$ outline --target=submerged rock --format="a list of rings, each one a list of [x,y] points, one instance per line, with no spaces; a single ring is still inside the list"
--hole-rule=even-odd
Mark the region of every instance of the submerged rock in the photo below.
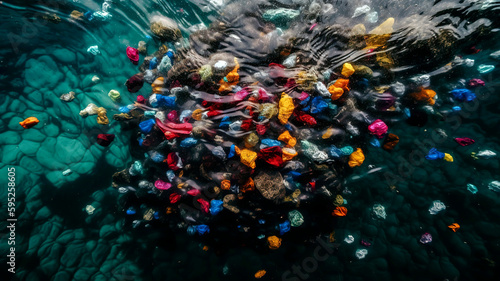
[[[151,21],[150,28],[154,35],[158,37],[161,41],[175,41],[183,36],[176,22],[168,17],[156,15],[152,17]]]

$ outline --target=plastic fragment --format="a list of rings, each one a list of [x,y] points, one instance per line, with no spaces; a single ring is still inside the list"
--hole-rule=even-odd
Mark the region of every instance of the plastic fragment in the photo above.
[[[344,240],[346,243],[351,244],[355,241],[355,239],[352,235],[348,235]]]
[[[430,208],[429,207],[429,212],[431,215],[435,215],[440,212],[446,209],[446,207],[442,201],[436,200],[437,201],[433,201],[433,202]]]
[[[432,242],[433,238],[432,240],[432,235],[429,233],[424,233],[421,237],[419,241],[419,242],[423,244],[427,244],[431,242]]]
[[[95,207],[91,205],[87,205],[85,208],[86,211],[88,215],[92,215],[94,213],[95,209]]]
[[[357,148],[349,157],[349,161],[348,164],[351,168],[362,165],[365,159],[365,157],[361,148]]]
[[[31,128],[39,123],[39,120],[35,117],[29,117],[24,120],[18,123],[25,129],[27,129]]]
[[[254,275],[254,277],[257,279],[259,279],[265,276],[267,272],[265,271],[267,270],[261,270],[257,271]]]
[[[386,219],[387,214],[386,214],[384,206],[383,206],[379,204],[375,204],[373,207],[373,213],[377,218],[382,219]]]
[[[112,100],[115,102],[119,101],[121,100],[121,96],[119,92],[116,90],[110,90],[110,93],[109,91],[108,95],[111,99]]]
[[[74,100],[75,96],[75,92],[71,91],[67,93],[61,95],[60,98],[61,100],[67,102],[72,102],[70,101]]]
[[[87,50],[87,52],[95,56],[96,55],[100,54],[100,51],[98,46],[96,45],[92,46],[90,46]]]
[[[115,135],[113,134],[99,134],[97,137],[97,143],[102,146],[105,147],[109,146],[114,139],[115,139]]]
[[[444,160],[448,162],[452,162],[454,161],[453,157],[449,154],[448,153],[444,153]]]
[[[281,98],[279,102],[279,111],[278,118],[282,125],[287,123],[289,118],[292,114],[294,110],[294,106],[292,98],[284,92],[281,94]]]
[[[72,174],[72,170],[71,169],[67,169],[63,171],[62,174],[63,176],[67,176],[71,174]]]
[[[488,65],[482,64],[478,66],[477,70],[482,74],[488,73],[494,70],[495,68],[495,66],[493,65]]]
[[[460,229],[460,225],[457,223],[453,223],[450,225],[448,225],[448,229],[449,227],[453,232],[457,232],[458,229]]]
[[[456,100],[462,102],[468,102],[473,101],[476,97],[476,95],[474,93],[467,89],[457,89],[450,91],[450,93],[453,97]]]
[[[91,103],[89,104],[88,104],[86,108],[80,111],[80,116],[85,117],[92,115],[96,115],[98,112],[98,108],[95,104]]]
[[[379,139],[384,137],[382,136],[385,135],[387,133],[388,127],[382,120],[378,119],[374,121],[368,126],[368,130],[371,131],[369,132],[379,138]]]
[[[368,5],[362,5],[364,6],[358,7],[356,8],[352,17],[353,18],[357,17],[364,14],[368,13],[371,9]]]
[[[290,221],[286,220],[288,221],[282,222],[284,223],[279,224],[280,235],[282,235],[290,231],[290,225],[291,227]]]
[[[279,248],[281,245],[282,239],[276,236],[271,236],[267,238],[269,248],[274,250]]]
[[[126,48],[126,52],[127,56],[134,65],[137,65],[139,60],[139,53],[138,49],[133,48],[129,46]]]
[[[265,11],[262,16],[263,19],[271,22],[278,25],[285,25],[291,21],[301,13],[297,10],[290,9],[284,8],[279,8],[277,9],[270,9]]]
[[[337,206],[332,213],[333,216],[342,217],[346,216],[347,214],[347,208],[342,206]]]
[[[297,210],[293,210],[288,213],[288,218],[290,221],[292,227],[297,227],[301,226],[304,222],[304,218],[301,213]]]
[[[341,73],[343,76],[348,77],[354,74],[355,70],[351,64],[349,63],[344,63],[343,66]]]
[[[475,141],[473,139],[464,137],[465,138],[455,138],[454,140],[461,146],[466,146],[474,144]]]
[[[496,192],[500,192],[500,181],[493,181],[488,184],[489,191],[490,190]]]
[[[478,191],[477,187],[474,185],[469,183],[468,185],[467,183],[467,190],[473,194],[476,194]]]
[[[389,134],[388,134],[384,142],[383,147],[386,150],[393,150],[396,145],[397,145],[399,141],[399,137],[396,135],[391,133]]]
[[[358,259],[362,259],[365,258],[368,253],[368,250],[366,249],[358,249],[355,254]]]
[[[428,160],[432,160],[443,159],[445,156],[445,154],[441,152],[440,152],[435,148],[431,148],[429,152],[425,157]]]

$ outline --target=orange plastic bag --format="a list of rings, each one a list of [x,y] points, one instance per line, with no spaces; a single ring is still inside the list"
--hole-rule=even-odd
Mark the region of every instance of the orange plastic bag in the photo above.
[[[221,189],[224,190],[230,190],[230,188],[231,184],[229,180],[223,180],[221,183]]]
[[[282,133],[278,138],[279,141],[282,141],[286,143],[290,146],[293,147],[295,146],[297,141],[296,138],[292,137],[289,132],[290,131],[286,131]]]
[[[239,81],[239,73],[238,75],[239,65],[238,60],[234,57],[234,61],[236,65],[235,68],[222,79],[221,79],[219,83],[220,83],[219,92],[230,91],[231,91],[232,87],[233,86],[237,85]]]
[[[281,243],[282,239],[276,236],[271,236],[269,237],[268,238],[268,242],[269,248],[275,250],[273,249],[278,249],[281,245]]]
[[[416,101],[421,102],[425,102],[430,105],[434,105],[435,103],[434,97],[436,96],[436,92],[432,90],[422,88],[420,92],[413,93],[409,95],[410,97]]]
[[[365,157],[361,148],[357,148],[350,156],[349,158],[348,165],[352,168],[358,166],[359,166],[364,162],[365,158]]]
[[[337,206],[339,207],[336,207],[332,213],[333,217],[334,216],[342,217],[347,215],[347,208],[342,206]]]
[[[35,117],[29,117],[24,120],[24,121],[18,123],[23,127],[23,128],[28,129],[34,126],[39,123],[39,120]]]

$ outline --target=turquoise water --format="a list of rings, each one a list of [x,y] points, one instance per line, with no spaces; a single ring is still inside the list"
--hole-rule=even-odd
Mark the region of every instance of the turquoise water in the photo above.
[[[500,180],[498,156],[473,158],[482,151],[500,152],[499,132],[498,57],[490,55],[499,50],[497,1],[257,1],[111,1],[108,18],[74,19],[70,12],[102,11],[102,1],[74,1],[1,1],[0,80],[0,147],[2,230],[1,246],[2,280],[253,280],[257,270],[267,271],[262,280],[498,280],[500,256],[500,198],[491,183]],[[284,78],[297,78],[299,70],[314,71],[327,86],[332,79],[322,77],[329,70],[339,77],[344,63],[370,67],[374,73],[351,78],[350,91],[335,103],[341,113],[318,119],[318,125],[310,131],[292,115],[289,129],[298,140],[296,160],[308,166],[299,178],[290,181],[303,193],[299,203],[270,204],[256,190],[238,205],[245,214],[235,216],[226,208],[219,215],[195,217],[192,223],[174,204],[174,214],[166,215],[169,197],[140,188],[140,180],[166,180],[165,170],[146,161],[147,148],[138,146],[140,117],[125,122],[112,119],[122,107],[133,103],[139,94],[147,98],[153,91],[148,82],[136,93],[128,92],[124,82],[139,71],[146,55],[140,54],[138,66],[128,60],[125,49],[145,40],[149,56],[163,44],[149,29],[155,14],[175,20],[184,38],[163,43],[176,52],[179,75],[175,78],[191,92],[218,93],[219,79],[214,79],[214,85],[197,87],[186,73],[197,72],[201,66],[238,57],[240,85],[259,86],[278,98],[282,90],[292,95],[298,108],[300,92],[283,87],[287,79],[265,79],[254,73],[270,73],[269,63],[283,64],[289,53],[299,56],[295,66],[286,68]],[[362,149],[366,158],[360,167],[348,168],[348,156],[325,164],[306,158],[305,138],[327,153],[331,144]],[[391,152],[370,144],[369,123],[380,117],[401,140]],[[8,224],[9,171],[15,168],[15,275],[9,272],[10,249]],[[234,164],[243,175],[249,169],[233,160],[225,162],[211,155],[216,143],[212,134],[197,138],[208,145],[201,150],[212,176]],[[431,79],[427,88],[436,91],[435,105],[415,104],[410,96],[422,85],[410,79],[427,73]],[[472,89],[478,98],[470,102],[454,101],[449,92],[474,78],[484,80],[485,86]],[[147,174],[126,184],[113,181],[113,174],[128,168],[136,161],[142,162]],[[304,225],[282,235],[274,228],[295,208],[304,213]],[[374,29],[391,17],[395,19],[391,31],[382,31],[382,45],[366,48]],[[97,115],[83,117],[78,113],[92,103],[107,110],[108,125],[97,124]],[[203,187],[221,186],[220,179],[207,180],[199,170],[184,168],[186,176]],[[453,162],[423,159],[432,146],[453,157]],[[332,217],[335,195],[341,195],[348,212],[345,217]],[[375,92],[379,88],[397,98],[394,111],[381,110],[386,99]],[[200,165],[193,150],[176,148],[185,164]],[[298,16],[284,20],[267,11],[281,7],[293,9]],[[188,235],[188,225],[210,224],[210,235]],[[96,143],[98,134],[115,134],[115,139],[107,148]],[[268,249],[267,237],[275,235],[283,239],[280,249]],[[256,171],[277,170],[289,176],[289,170],[277,169],[258,159]],[[275,118],[268,137],[276,139],[284,127]],[[446,209],[433,216],[428,210],[436,199],[444,203]],[[244,149],[243,139],[224,137],[226,154],[232,142]],[[18,124],[29,117],[36,117],[40,122],[27,130]],[[473,138],[476,143],[461,147],[453,139],[459,137]],[[390,86],[399,81],[407,87],[401,97]],[[339,130],[327,141],[321,137],[330,125]],[[244,212],[254,212],[268,221],[262,226]],[[385,207],[385,219],[374,215],[376,203]],[[113,88],[122,94],[117,103],[107,95]],[[370,6],[370,12],[353,17],[357,7]],[[433,242],[425,244],[418,242],[424,233],[431,233]],[[67,103],[59,97],[73,90],[75,99]],[[195,32],[192,26],[204,23],[210,32]],[[492,71],[480,73],[479,65],[497,66]],[[142,218],[150,210],[158,213],[159,219]],[[192,98],[178,112],[202,101]],[[367,249],[365,258],[356,258],[356,250]],[[93,45],[101,52],[95,56],[87,51]],[[461,226],[455,233],[448,226],[455,222]],[[469,183],[477,187],[475,195],[467,189]],[[328,197],[320,191],[321,184],[331,193]],[[126,215],[131,206],[138,212],[134,215]],[[348,126],[348,122],[360,131],[359,136]],[[465,59],[475,60],[473,66],[466,66]],[[318,92],[308,88],[307,93],[318,97]],[[290,197],[295,188],[286,188],[286,195]],[[461,106],[461,112],[452,112],[452,106]],[[317,181],[316,190],[311,192],[311,182]],[[179,67],[182,63],[188,66],[185,72]]]

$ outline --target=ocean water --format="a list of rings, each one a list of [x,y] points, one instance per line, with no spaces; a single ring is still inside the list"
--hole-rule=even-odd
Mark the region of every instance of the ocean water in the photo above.
[[[286,0],[272,1],[166,1],[162,0],[64,1],[0,1],[0,130],[1,280],[437,280],[500,280],[500,182],[500,133],[498,62],[500,57],[498,1],[388,1],[380,0],[328,1]],[[231,130],[219,127],[221,120],[211,115],[200,121],[188,116],[187,122],[197,128],[167,143],[156,119],[145,116],[144,107],[137,103],[125,122],[112,117],[133,107],[139,94],[149,100],[144,104],[166,114],[210,107],[242,114],[231,116],[230,122],[253,119],[249,129]],[[161,59],[168,48],[175,53],[172,70],[162,74],[164,82],[158,91],[147,82],[134,94],[127,89],[126,80],[138,73],[146,73],[152,55]],[[284,142],[279,143],[281,152],[262,156],[262,139],[276,139],[286,129],[297,139],[295,163],[303,168],[269,164],[271,158],[281,163]],[[258,89],[268,92],[267,102],[279,105],[282,91],[291,97],[295,111],[284,123],[275,118],[258,118]],[[321,92],[299,80],[307,74],[315,76],[314,81],[329,86],[337,79],[349,79],[349,86],[337,100],[330,97],[333,90],[321,98],[330,108],[316,114],[308,107],[314,97],[322,97]],[[217,214],[206,213],[187,191],[200,189],[208,200],[221,200],[230,193],[240,197]],[[281,187],[277,200],[267,200],[259,190],[240,192],[249,176],[259,189],[259,172],[272,177],[269,184]],[[162,40],[149,27],[160,16],[173,20],[183,36],[174,40]],[[379,139],[367,129],[378,118],[400,139],[392,150],[379,147],[387,137],[385,130]],[[360,166],[349,167],[350,156],[336,157],[330,153],[332,145],[362,150],[365,158]],[[260,153],[254,170],[241,162],[243,155],[228,157],[232,145]],[[234,64],[234,57],[239,61],[239,81],[232,86],[233,94],[218,90]],[[97,115],[83,117],[81,112],[91,103],[105,109],[109,124],[99,124]],[[248,90],[247,103],[236,100],[218,107],[209,101],[233,96],[240,88]],[[304,224],[280,231],[279,225],[285,223],[294,209],[302,212]],[[176,98],[176,106],[152,106],[152,92]],[[138,48],[140,40],[145,42],[148,50],[140,54],[137,66],[127,56],[127,47]],[[268,126],[256,145],[245,145],[245,138],[261,124]],[[198,74],[203,65],[211,65],[215,74],[202,83]],[[432,147],[445,154],[446,159],[431,160],[424,158]],[[156,120],[152,131],[140,133],[140,121]],[[99,145],[98,134],[116,135],[109,146]],[[192,149],[177,144],[188,136],[199,141]],[[34,116],[40,122],[29,128],[21,127],[20,122]],[[271,249],[267,238],[274,236],[282,239],[279,249]],[[421,89],[435,91],[435,97],[418,100]],[[467,89],[470,100],[452,95],[452,90]],[[229,64],[223,75],[215,73],[219,60]],[[471,138],[475,143],[461,147],[454,138]],[[346,63],[356,66],[352,76],[341,72]],[[249,109],[232,110],[243,103],[257,112],[248,119]],[[231,189],[214,192],[214,186],[222,189],[224,179],[231,181]],[[192,227],[208,225],[211,233],[201,234]],[[348,211],[344,217],[331,214],[342,205]],[[316,120],[315,125],[299,120],[302,113]],[[173,185],[167,190],[158,189],[157,180]],[[116,102],[107,95],[113,89],[122,97]],[[60,96],[74,91],[74,99],[66,102]],[[169,155],[175,159],[173,166],[161,161]],[[471,79],[480,79],[485,85],[470,85]],[[171,194],[178,194],[181,204],[173,203]],[[151,160],[153,153],[163,154],[158,162]],[[133,167],[133,163],[141,163],[144,173]],[[422,236],[428,234],[433,238],[426,244]],[[184,97],[178,86],[187,86]],[[433,205],[447,207],[438,212]],[[220,146],[226,157],[216,153]],[[257,279],[260,269],[266,274]],[[176,175],[169,179],[168,169]],[[232,203],[240,212],[231,211]],[[92,46],[100,51],[92,54]]]

